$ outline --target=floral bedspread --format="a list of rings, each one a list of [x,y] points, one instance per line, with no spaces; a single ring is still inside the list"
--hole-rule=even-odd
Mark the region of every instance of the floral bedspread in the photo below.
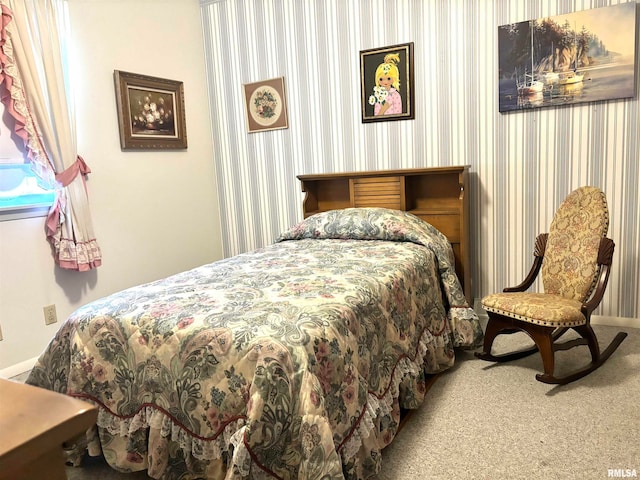
[[[332,211],[312,216],[281,235],[273,245],[116,293],[77,309],[61,327],[26,382],[87,400],[99,406],[98,424],[76,448],[76,453],[102,454],[114,468],[126,471],[147,470],[150,477],[168,479],[226,478],[335,479],[364,479],[375,475],[380,467],[382,448],[389,444],[397,431],[400,408],[417,408],[425,397],[425,375],[445,370],[454,363],[454,347],[476,347],[483,336],[475,313],[468,308],[453,269],[453,254],[445,236],[426,223],[405,212],[373,208]]]

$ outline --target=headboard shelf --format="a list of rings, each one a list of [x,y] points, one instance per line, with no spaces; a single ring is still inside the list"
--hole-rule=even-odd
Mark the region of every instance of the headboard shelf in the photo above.
[[[472,303],[472,296],[469,251],[469,206],[466,190],[468,186],[468,166],[455,166],[418,169],[386,170],[363,172],[354,172],[299,175],[302,186],[302,191],[306,193],[303,205],[303,213],[305,218],[314,214],[329,210],[353,207],[383,207],[407,211],[430,223],[446,236],[452,245],[456,262],[456,269],[464,290],[468,302]]]

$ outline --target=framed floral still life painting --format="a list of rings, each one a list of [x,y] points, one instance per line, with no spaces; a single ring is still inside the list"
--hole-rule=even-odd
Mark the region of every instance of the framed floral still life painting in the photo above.
[[[411,119],[415,119],[414,104],[414,67],[413,42],[381,48],[360,51],[361,102],[362,106],[362,123],[370,122]]]
[[[121,147],[123,150],[138,149],[187,149],[187,141],[184,102],[183,82],[115,70],[114,75]]]
[[[251,133],[262,131],[288,128],[288,119],[286,99],[284,83],[284,76],[263,81],[243,85],[246,111],[247,132]]]

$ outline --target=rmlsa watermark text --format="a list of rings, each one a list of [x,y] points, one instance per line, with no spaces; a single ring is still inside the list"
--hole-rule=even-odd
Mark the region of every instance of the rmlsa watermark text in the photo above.
[[[607,471],[608,477],[621,478],[637,478],[637,473],[636,469],[608,469]]]

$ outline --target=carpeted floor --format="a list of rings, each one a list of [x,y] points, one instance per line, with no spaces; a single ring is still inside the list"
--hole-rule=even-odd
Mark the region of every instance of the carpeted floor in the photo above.
[[[383,467],[377,480],[450,479],[594,480],[607,478],[621,472],[609,473],[609,469],[635,470],[640,476],[640,410],[637,405],[640,394],[640,329],[593,326],[603,347],[620,329],[629,332],[627,339],[601,368],[584,378],[566,386],[551,386],[537,382],[533,376],[543,368],[538,355],[505,364],[496,365],[476,359],[471,352],[459,352],[457,362],[453,369],[441,375],[429,392],[426,403],[414,413],[398,437],[383,452]],[[149,478],[143,473],[125,474],[110,470],[101,458],[87,460],[82,468],[67,467],[69,480],[131,480]],[[588,348],[579,347],[557,354],[557,372],[568,371],[589,361]],[[519,334],[502,337],[495,347],[509,349],[527,339]]]
[[[538,355],[499,365],[476,359],[470,352],[460,353],[456,367],[441,376],[429,392],[427,402],[416,411],[401,433],[383,453],[383,467],[378,480],[441,479],[527,479],[592,480],[609,478],[609,469],[634,469],[640,476],[640,410],[637,405],[640,394],[640,329],[594,326],[602,348],[621,329],[630,334],[604,365],[584,378],[564,386],[551,386],[536,381],[534,377],[543,367]],[[569,371],[589,362],[590,358],[587,347],[578,347],[568,351],[557,353],[557,372]],[[526,336],[502,336],[502,346],[522,343]]]

